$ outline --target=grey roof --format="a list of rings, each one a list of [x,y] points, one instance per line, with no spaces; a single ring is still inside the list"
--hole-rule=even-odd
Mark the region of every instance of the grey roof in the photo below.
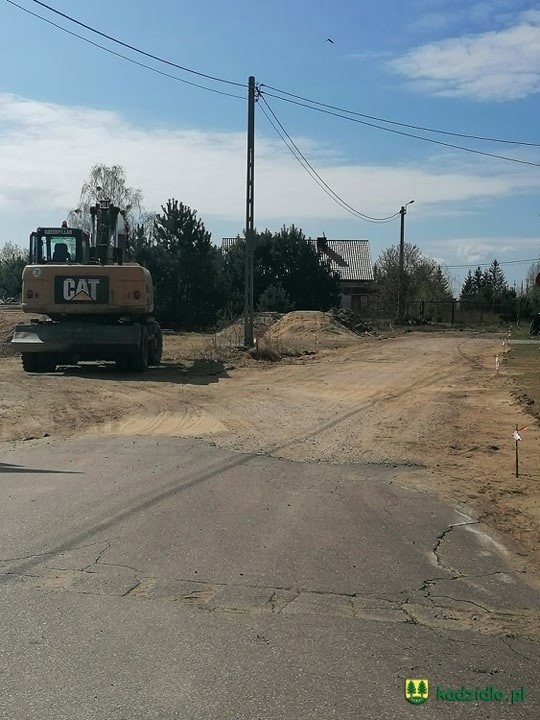
[[[317,243],[317,239],[310,239],[311,243],[317,248],[322,256],[330,261],[331,269],[337,273],[343,281],[368,281],[373,280],[373,269],[370,252],[369,241],[365,240],[337,240],[325,239],[325,244]],[[222,238],[222,249],[226,251],[237,242],[237,237],[233,238]]]
[[[331,268],[340,275],[341,280],[346,281],[366,281],[373,280],[373,267],[371,259],[369,243],[367,240],[335,240],[327,239],[324,246],[319,245],[319,252],[330,261]],[[317,248],[317,240],[312,239],[311,241]]]

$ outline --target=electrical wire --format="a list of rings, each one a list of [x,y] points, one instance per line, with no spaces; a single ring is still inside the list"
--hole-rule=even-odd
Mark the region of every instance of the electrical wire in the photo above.
[[[9,4],[34,17],[39,19],[52,26],[62,31],[110,54],[138,66],[149,70],[160,75],[184,84],[202,89],[218,94],[243,100],[245,100],[245,97],[213,88],[172,75],[113,50],[93,41],[58,24],[20,5],[12,0],[6,0]]]
[[[385,222],[389,222],[391,218],[377,220],[358,211],[343,200],[321,177],[309,162],[301,153],[298,148],[286,132],[282,132],[274,122],[263,106],[260,107],[268,121],[282,140],[287,148],[299,163],[328,196],[342,208],[354,216],[366,221],[376,223]],[[391,216],[392,219],[397,216],[398,212],[395,216]]]
[[[399,122],[346,109],[282,90],[273,86],[262,84],[260,88],[267,87],[281,94],[265,93],[280,100],[355,122],[384,131],[479,155],[540,168],[540,163],[520,159],[474,149],[378,125],[358,118],[365,118],[401,127],[450,136],[485,141],[540,148],[540,144],[443,130]],[[147,52],[103,32],[39,0],[31,0],[36,4],[98,35],[144,56],[184,71],[215,81],[239,87],[246,87],[245,83],[228,80],[220,77],[200,72]],[[6,1],[24,11],[49,23],[62,30],[93,44],[86,38],[71,32],[39,15],[32,13],[12,0]],[[163,75],[182,82],[182,79],[161,72],[140,62],[141,66]],[[98,44],[94,45],[136,64],[134,60],[113,52]],[[183,82],[214,92],[220,91],[183,80]]]
[[[456,269],[469,268],[484,267],[488,267],[493,263],[472,263],[474,264],[452,265],[444,265],[448,269]],[[502,261],[498,261],[498,265],[519,264],[532,263],[532,262],[536,263],[540,262],[540,258],[534,258],[532,259],[514,260]]]
[[[266,87],[281,94],[316,105],[352,115],[411,129],[468,139],[490,142],[509,144],[532,147],[540,147],[540,143],[504,139],[444,130],[410,124],[362,113],[297,95],[266,84],[260,84],[261,88]]]
[[[236,82],[208,74],[203,73],[178,64],[147,52],[96,29],[91,26],[80,21],[67,14],[62,12],[39,0],[31,0],[35,3],[55,14],[60,16],[84,28],[89,31],[107,39],[126,48],[152,59],[184,71],[215,81],[239,87],[246,87],[246,83]]]
[[[387,127],[358,118],[364,117],[386,123],[428,132],[493,142],[502,142],[540,148],[539,144],[446,131],[403,123],[344,109],[281,90],[269,85],[260,85],[258,93],[286,102],[386,132],[427,142],[477,155],[540,168],[539,163],[471,148]],[[98,35],[151,59],[207,79],[239,87],[246,87],[245,83],[239,83],[191,69],[147,52],[100,31],[70,16],[39,0],[31,0],[36,4]],[[57,24],[46,18],[25,8],[12,0],[5,0],[11,5],[65,32],[107,52],[146,69],[179,82],[223,95],[244,99],[242,96],[224,92],[168,74],[94,42]],[[282,95],[278,95],[263,91],[261,87],[269,87]]]
[[[340,197],[326,182],[311,164],[300,150],[270,106],[266,98],[261,97],[263,105],[260,105],[262,112],[291,153],[299,163],[328,196],[349,213],[363,220],[377,224],[382,223],[391,222],[400,214],[399,211],[390,216],[379,218],[368,215],[356,209]],[[266,112],[265,105],[272,117]]]
[[[540,167],[540,163],[520,159],[465,147],[457,145],[399,130],[382,126],[377,124],[351,117],[338,112],[328,110],[267,92],[261,91],[261,95],[272,97],[276,99],[322,113],[336,117],[394,134],[412,138],[438,145],[496,159],[508,161],[535,167]]]

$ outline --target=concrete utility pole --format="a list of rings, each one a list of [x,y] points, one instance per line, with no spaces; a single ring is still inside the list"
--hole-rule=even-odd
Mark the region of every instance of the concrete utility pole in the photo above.
[[[400,216],[400,234],[399,257],[398,297],[398,323],[403,325],[404,321],[405,305],[404,288],[405,284],[404,279],[404,243],[405,221],[406,209],[408,205],[414,203],[414,200],[410,200],[406,205],[402,206],[399,212]]]
[[[245,285],[244,308],[244,346],[250,349],[253,345],[253,319],[254,309],[253,286],[254,264],[254,240],[253,236],[254,222],[254,135],[255,113],[255,76],[250,76],[248,82],[248,111],[247,134],[247,174],[246,197],[246,220],[245,227],[246,239],[245,262]]]

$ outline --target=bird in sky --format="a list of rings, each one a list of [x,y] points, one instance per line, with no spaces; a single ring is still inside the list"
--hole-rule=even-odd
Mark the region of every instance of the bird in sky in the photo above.
[[[334,43],[333,39],[329,38],[328,38],[324,41],[327,42],[334,44]]]

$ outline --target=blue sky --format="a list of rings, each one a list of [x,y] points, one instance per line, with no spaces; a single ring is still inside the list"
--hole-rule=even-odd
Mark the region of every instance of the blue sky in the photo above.
[[[408,124],[489,137],[540,143],[538,129],[540,78],[540,4],[521,0],[426,0],[363,2],[241,1],[193,3],[180,0],[92,0],[50,0],[48,4],[132,45],[201,72],[244,84],[250,74],[261,84],[355,111]],[[218,243],[221,237],[241,232],[244,224],[246,100],[208,92],[161,76],[106,53],[60,31],[0,0],[0,210],[3,230],[0,243],[9,240],[25,246],[31,228],[59,222],[77,203],[80,187],[94,163],[123,164],[130,184],[142,189],[146,209],[155,210],[173,196],[195,208]],[[388,216],[414,198],[406,218],[406,239],[419,245],[425,253],[448,265],[457,289],[467,269],[452,266],[538,258],[540,167],[493,159],[390,133],[264,96],[267,102],[313,166],[346,202],[370,216]],[[350,215],[329,199],[293,158],[257,106],[255,215],[257,228],[277,230],[283,224],[296,223],[309,235],[370,240],[373,258],[399,239],[399,223],[371,224]],[[100,43],[178,77],[244,96],[244,88],[209,81],[142,58],[67,22],[29,0],[16,0],[21,6]],[[540,148],[429,134],[430,138],[540,164]],[[520,283],[530,263],[503,265],[508,280]]]

